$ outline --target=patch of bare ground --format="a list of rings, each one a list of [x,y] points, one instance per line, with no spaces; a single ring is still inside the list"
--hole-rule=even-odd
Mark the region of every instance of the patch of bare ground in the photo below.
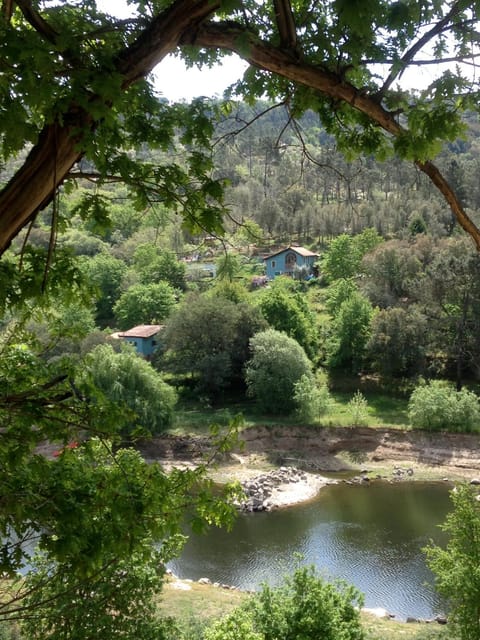
[[[282,465],[292,465],[312,472],[323,473],[344,472],[354,474],[361,471],[389,478],[400,468],[412,469],[413,473],[407,476],[409,480],[442,479],[447,478],[451,480],[470,479],[480,476],[480,436],[472,434],[435,433],[387,428],[287,426],[255,426],[243,430],[241,434],[241,447],[217,459],[217,468],[213,473],[214,479],[220,482],[235,479],[243,481]],[[212,454],[212,444],[208,437],[168,435],[154,438],[140,445],[140,449],[147,459],[160,461],[167,465],[194,465]]]

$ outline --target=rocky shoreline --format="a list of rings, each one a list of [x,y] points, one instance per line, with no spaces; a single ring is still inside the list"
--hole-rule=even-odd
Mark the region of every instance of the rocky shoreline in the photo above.
[[[239,507],[242,511],[249,512],[266,511],[299,503],[314,498],[323,487],[329,484],[338,482],[319,475],[312,474],[296,468],[283,466],[278,469],[258,475],[241,483],[242,488],[245,494],[245,499],[239,503]]]
[[[334,481],[322,474],[333,474],[338,480],[356,484],[380,481],[477,481],[480,477],[480,438],[474,434],[434,433],[387,428],[254,426],[244,429],[239,436],[240,445],[235,450],[216,456],[212,439],[207,436],[179,436],[168,434],[143,441],[138,447],[146,459],[162,463],[166,469],[173,467],[194,467],[206,460],[215,458],[215,465],[211,467],[210,474],[213,480],[220,483],[236,480],[242,483],[246,496],[241,508],[246,511],[265,511],[288,506],[314,498],[324,486]]]

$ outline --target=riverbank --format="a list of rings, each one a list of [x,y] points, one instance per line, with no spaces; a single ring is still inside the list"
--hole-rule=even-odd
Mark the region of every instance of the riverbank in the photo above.
[[[275,506],[282,507],[313,498],[324,485],[322,481],[317,485],[311,483],[313,479],[330,479],[324,473],[349,482],[373,483],[378,479],[394,482],[405,480],[467,480],[480,476],[480,455],[478,438],[455,434],[427,434],[419,432],[403,432],[392,429],[338,428],[318,429],[307,427],[254,427],[241,432],[242,447],[218,457],[211,476],[221,483],[234,479],[245,482],[253,480],[259,476],[266,476],[280,467],[292,465],[307,471],[304,478],[290,484],[289,490],[279,491],[285,501]],[[208,438],[168,436],[148,443],[143,451],[147,459],[159,460],[166,465],[195,465],[212,454],[212,445]],[[362,616],[369,631],[368,638],[374,640],[392,640],[398,637],[422,640],[442,637],[441,625],[402,623],[397,620],[379,619],[366,611]],[[193,583],[192,589],[166,597],[176,599],[185,597],[189,604],[199,590],[207,603],[220,592],[224,607],[230,590]],[[172,590],[182,592],[182,587],[175,586]],[[238,603],[238,590],[233,599]]]
[[[242,430],[239,436],[239,445],[228,453],[215,456],[212,440],[205,436],[184,436],[166,435],[150,439],[139,446],[146,459],[159,461],[166,466],[194,466],[214,456],[216,462],[211,469],[212,478],[219,483],[235,480],[244,482],[283,466],[292,466],[309,473],[308,480],[279,493],[284,493],[284,503],[289,504],[313,497],[323,485],[319,475],[367,482],[379,479],[389,481],[467,481],[480,478],[480,440],[479,435],[399,430],[391,428],[283,426],[256,426]],[[295,490],[296,497],[290,497]]]
[[[251,594],[223,585],[213,584],[209,581],[182,580],[174,576],[167,576],[159,606],[166,615],[173,616],[184,623],[200,624],[226,615],[243,602]],[[385,617],[380,618],[372,612],[364,610],[360,613],[366,640],[445,640],[448,636],[448,629],[442,625],[422,623],[407,623]]]

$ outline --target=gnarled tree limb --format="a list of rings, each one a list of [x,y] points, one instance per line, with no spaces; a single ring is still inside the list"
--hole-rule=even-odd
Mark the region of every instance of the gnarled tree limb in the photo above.
[[[308,64],[291,55],[291,46],[297,44],[293,34],[295,28],[289,0],[275,0],[282,43],[287,49],[264,43],[244,27],[230,23],[212,22],[204,23],[221,6],[221,0],[176,0],[169,8],[154,18],[133,43],[118,54],[115,64],[117,70],[123,77],[123,89],[145,76],[169,53],[175,50],[178,45],[185,44],[234,52],[255,66],[311,88],[336,100],[343,101],[368,116],[370,120],[394,138],[406,133],[394,115],[381,105],[376,97],[356,88],[342,77],[321,67]],[[81,131],[95,128],[96,122],[88,112],[73,104],[62,116],[62,124],[56,122],[45,126],[23,166],[0,193],[0,255],[5,251],[19,231],[34,218],[37,212],[51,202],[57,188],[83,154]],[[470,219],[453,191],[433,163],[417,161],[417,165],[432,181],[446,199],[460,225],[473,239],[480,250],[480,231]],[[90,100],[100,100],[99,96],[90,96]],[[456,2],[447,17],[458,5]],[[21,0],[22,4],[29,4],[27,0]]]
[[[384,108],[375,97],[358,89],[341,77],[329,71],[294,59],[286,53],[259,40],[252,34],[245,54],[245,33],[233,25],[218,22],[202,24],[194,38],[189,40],[189,44],[206,47],[215,47],[234,52],[240,55],[253,65],[307,86],[335,99],[346,102],[369,117],[377,125],[395,138],[407,132],[397,121],[395,115]],[[472,238],[478,250],[480,250],[480,230],[468,216],[449,184],[432,162],[423,162],[417,161],[416,166],[429,177],[445,198],[460,225]],[[241,33],[244,41],[238,40]]]
[[[30,0],[16,0],[16,3],[21,10],[27,22],[43,37],[50,42],[55,44],[59,34],[47,23],[37,11],[35,11]]]
[[[36,216],[37,212],[49,204],[52,200],[58,187],[63,181],[73,166],[83,155],[80,131],[94,128],[96,123],[90,114],[73,104],[63,116],[63,124],[57,122],[45,126],[22,167],[12,178],[0,193],[0,256],[9,247],[13,238]],[[118,56],[117,69],[124,76],[123,87],[126,88],[139,79],[146,76],[166,55],[175,49],[185,31],[196,26],[215,11],[220,4],[220,0],[178,0],[167,9],[157,16],[134,42]]]

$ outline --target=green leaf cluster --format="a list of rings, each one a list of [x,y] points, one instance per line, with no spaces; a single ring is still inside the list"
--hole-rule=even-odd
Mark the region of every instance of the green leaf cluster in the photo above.
[[[280,638],[287,640],[319,640],[363,640],[365,636],[360,623],[360,609],[364,600],[355,588],[340,581],[329,583],[321,579],[312,567],[301,567],[288,577],[277,587],[263,585],[261,591],[250,599],[246,604],[213,625],[205,634],[205,640],[276,640]]]
[[[119,430],[123,435],[156,434],[166,430],[172,423],[176,397],[174,389],[168,385],[149,363],[130,350],[116,353],[110,345],[100,345],[87,355],[81,375],[78,380],[79,386],[87,385],[87,390],[93,388],[97,394],[101,393],[114,405],[124,413],[123,424]]]
[[[414,428],[421,428],[431,431],[446,430],[464,432],[476,432],[480,430],[480,402],[476,394],[465,388],[457,392],[449,383],[439,380],[433,380],[425,384],[421,384],[415,388],[410,397],[408,408],[409,421]]]
[[[120,328],[126,330],[141,324],[158,324],[167,318],[172,311],[176,303],[175,291],[171,285],[162,280],[158,282],[147,284],[134,284],[121,294],[113,308],[114,313]]]
[[[296,409],[295,392],[295,385],[301,380],[302,376],[312,377],[312,365],[305,352],[295,339],[291,338],[285,333],[272,329],[267,329],[254,335],[250,341],[251,359],[246,363],[245,378],[247,385],[247,394],[254,397],[261,411],[274,414],[291,413]]]
[[[449,610],[448,620],[454,634],[461,640],[480,640],[480,616],[479,612],[480,588],[480,506],[476,488],[465,484],[458,484],[450,494],[453,505],[453,509],[442,526],[443,531],[449,536],[445,547],[432,544],[425,548],[428,565],[435,575],[435,586],[439,593],[446,599]]]
[[[315,316],[304,295],[299,292],[290,289],[288,281],[284,283],[281,278],[277,278],[271,287],[262,294],[258,303],[263,316],[271,327],[276,330],[284,333],[295,340],[301,346],[312,361],[316,361],[319,339]]]

